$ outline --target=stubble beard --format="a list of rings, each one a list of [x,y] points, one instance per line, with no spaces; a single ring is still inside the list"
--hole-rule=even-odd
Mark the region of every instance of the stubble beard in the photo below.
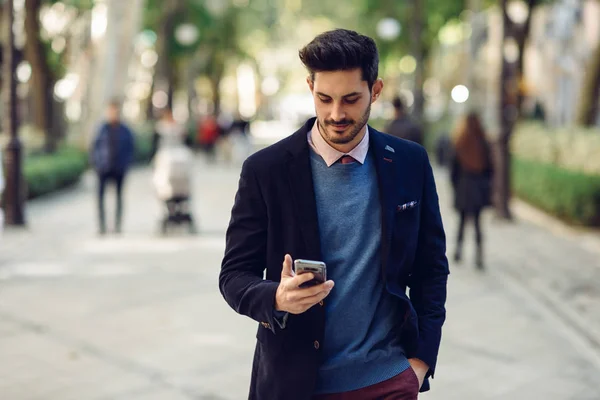
[[[350,132],[340,135],[336,133],[330,133],[330,130],[335,130],[335,127],[332,123],[332,121],[322,121],[318,120],[318,124],[320,132],[324,136],[326,140],[332,143],[341,145],[349,143],[353,141],[365,126],[369,120],[371,108],[371,104],[369,103],[368,107],[358,122],[351,121]]]

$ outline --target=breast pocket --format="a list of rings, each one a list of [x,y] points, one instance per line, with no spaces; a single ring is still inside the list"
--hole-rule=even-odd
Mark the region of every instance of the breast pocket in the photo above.
[[[402,236],[406,236],[405,239],[415,238],[418,236],[420,217],[420,204],[416,201],[400,205],[396,208],[394,218],[394,232]]]
[[[401,275],[407,276],[412,271],[412,267],[418,242],[420,227],[420,206],[418,203],[413,206],[404,208],[400,205],[395,212],[391,249],[392,260],[400,265],[402,271]]]

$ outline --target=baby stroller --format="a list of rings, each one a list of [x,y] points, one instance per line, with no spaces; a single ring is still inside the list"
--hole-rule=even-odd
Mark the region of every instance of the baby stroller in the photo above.
[[[160,222],[160,230],[163,235],[167,234],[170,226],[187,225],[189,232],[193,234],[197,232],[193,217],[190,209],[192,156],[191,152],[180,139],[177,135],[169,133],[171,127],[157,126],[157,133],[159,137],[160,145],[154,159],[154,172],[153,181],[158,198],[164,203],[166,212]]]

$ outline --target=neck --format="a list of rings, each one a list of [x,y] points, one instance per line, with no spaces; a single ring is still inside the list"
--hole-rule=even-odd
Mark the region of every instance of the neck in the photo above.
[[[367,127],[366,122],[361,130],[352,141],[344,144],[334,143],[330,142],[322,133],[321,129],[322,129],[321,125],[317,121],[317,125],[319,133],[324,140],[334,149],[343,153],[348,153],[354,149],[361,142],[364,137],[366,133]]]

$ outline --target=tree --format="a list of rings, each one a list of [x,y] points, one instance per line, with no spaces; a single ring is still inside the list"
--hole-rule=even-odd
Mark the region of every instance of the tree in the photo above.
[[[397,58],[401,55],[407,53],[412,54],[416,61],[416,68],[414,74],[414,95],[413,116],[417,121],[422,122],[424,107],[423,85],[425,78],[427,59],[433,46],[437,39],[440,29],[448,22],[459,17],[465,8],[464,0],[413,0],[404,2],[383,0],[362,1],[362,10],[360,14],[367,17],[360,20],[365,24],[364,31],[376,38],[382,63],[386,65],[389,58]],[[380,20],[387,17],[391,17],[398,20],[403,28],[397,40],[386,41],[379,38],[375,28]]]
[[[531,27],[531,21],[534,8],[547,0],[527,0],[527,17],[521,24],[512,20],[509,15],[509,0],[501,0],[501,8],[503,25],[502,60],[500,83],[500,94],[499,111],[500,131],[496,146],[495,190],[496,194],[496,207],[497,217],[509,220],[513,218],[509,206],[511,195],[511,170],[510,139],[521,110],[523,95],[520,88],[523,75],[524,54]],[[507,60],[504,52],[505,46],[516,43],[518,50],[517,60]]]
[[[177,15],[182,12],[184,5],[181,0],[162,0],[161,13],[158,26],[157,41],[157,45],[158,61],[156,66],[154,84],[155,88],[164,90],[167,94],[167,107],[172,109],[173,103],[173,95],[175,83],[175,75],[176,73],[173,61],[173,40]]]
[[[26,40],[24,48],[25,57],[29,63],[32,71],[30,84],[33,107],[33,120],[35,127],[44,133],[45,139],[44,151],[49,152],[54,152],[61,134],[59,127],[53,123],[53,118],[56,111],[60,109],[53,96],[53,89],[56,82],[64,72],[61,57],[53,51],[48,42],[42,39],[42,28],[40,20],[41,6],[55,4],[59,0],[25,0],[25,26]],[[94,0],[65,0],[64,3],[79,10],[86,10],[91,8]]]
[[[424,0],[412,0],[412,16],[411,29],[412,53],[416,63],[416,67],[414,75],[414,97],[413,114],[418,123],[422,124],[423,120],[424,105],[425,101],[423,93],[423,85],[425,77],[425,58],[429,50],[430,44],[425,43],[423,32],[426,26],[426,17],[423,6]]]
[[[249,58],[250,56],[240,48],[237,24],[239,13],[239,9],[232,7],[224,12],[220,17],[211,19],[201,32],[205,38],[202,43],[202,47],[200,51],[204,51],[207,62],[201,67],[200,72],[207,76],[211,83],[211,91],[213,96],[214,114],[218,116],[221,106],[221,100],[219,88],[222,80],[224,76],[228,60],[239,58]]]
[[[9,137],[9,141],[5,151],[6,179],[6,189],[3,193],[3,200],[6,212],[6,224],[11,225],[25,225],[24,206],[24,186],[22,170],[22,146],[18,136],[18,125],[16,85],[15,73],[16,65],[16,57],[13,26],[14,22],[14,0],[8,0],[3,4],[4,10],[3,15],[4,19],[1,25],[4,30],[3,57],[3,82],[5,86],[2,94],[4,102],[3,106],[4,128]]]
[[[597,123],[600,110],[600,42],[596,48],[591,57],[589,64],[587,65],[586,72],[581,92],[581,98],[578,109],[577,118],[577,123],[584,126],[592,126]]]
[[[197,0],[171,0],[165,1],[149,0],[144,23],[146,28],[157,32],[157,47],[159,59],[155,72],[155,89],[167,88],[169,107],[172,103],[172,97],[175,86],[179,83],[177,80],[178,72],[184,64],[192,62],[192,66],[197,69],[188,73],[188,75],[196,73],[205,75],[210,81],[213,96],[214,113],[219,113],[221,101],[219,87],[225,73],[228,62],[236,58],[245,58],[250,56],[240,46],[239,22],[240,8],[230,5],[223,5],[221,10],[212,10],[208,2]],[[178,26],[185,23],[194,25],[198,29],[199,37],[195,44],[182,44],[176,41],[175,32]],[[203,63],[193,63],[194,58],[201,58]],[[252,11],[244,9],[244,13]]]
[[[27,38],[24,49],[26,58],[30,64],[32,70],[30,87],[32,91],[34,125],[45,134],[45,151],[52,152],[56,149],[57,139],[57,134],[52,129],[52,109],[53,103],[52,90],[55,80],[49,64],[47,46],[41,41],[41,27],[39,15],[43,0],[25,0],[25,30]]]
[[[497,215],[504,219],[511,219],[512,217],[509,207],[510,193],[510,156],[509,141],[518,115],[517,100],[518,95],[517,66],[514,62],[510,62],[504,55],[501,58],[500,94],[499,111],[500,131],[496,147],[496,166],[495,170],[496,188],[496,207]],[[516,26],[510,18],[508,14],[508,0],[501,0],[501,5],[503,25],[503,40],[501,48],[504,49],[507,43],[515,40]]]

